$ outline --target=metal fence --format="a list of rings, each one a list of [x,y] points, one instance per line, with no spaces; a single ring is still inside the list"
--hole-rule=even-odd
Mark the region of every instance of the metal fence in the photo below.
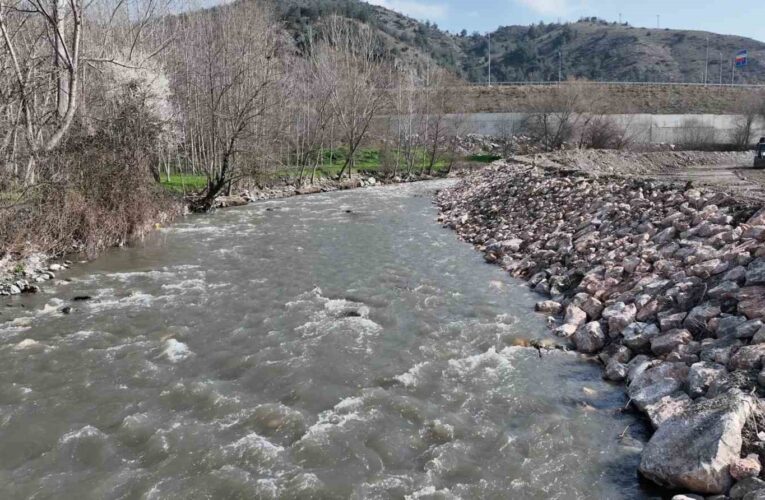
[[[496,82],[492,81],[491,83],[485,82],[478,82],[465,85],[465,87],[518,86],[552,86],[573,84],[580,85],[594,85],[625,86],[666,86],[689,87],[732,88],[765,88],[765,84],[712,83],[694,82],[635,82],[613,81],[565,81],[561,82],[555,81],[524,81]]]

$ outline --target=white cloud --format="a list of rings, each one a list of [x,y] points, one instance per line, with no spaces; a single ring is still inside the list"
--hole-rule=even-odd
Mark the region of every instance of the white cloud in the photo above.
[[[546,15],[555,15],[553,14],[561,15],[566,14],[569,9],[568,0],[516,0],[518,3],[531,9],[538,13]]]
[[[417,19],[424,19],[435,20],[444,19],[447,15],[447,6],[439,3],[429,3],[420,1],[402,0],[367,0],[368,3],[384,7]]]

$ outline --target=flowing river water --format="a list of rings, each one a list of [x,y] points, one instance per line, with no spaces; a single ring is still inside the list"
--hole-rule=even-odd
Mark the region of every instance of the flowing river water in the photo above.
[[[519,339],[550,338],[544,318],[531,312],[537,297],[438,224],[431,194],[448,180],[270,201],[191,218],[157,232],[139,246],[111,251],[97,261],[77,266],[41,294],[4,303],[0,308],[0,498],[126,498],[167,499],[226,498],[351,498],[355,499],[448,498],[646,498],[635,473],[645,426],[619,411],[627,403],[622,388],[602,382],[600,367],[571,354],[518,347]],[[92,296],[90,300],[73,302],[76,296]],[[59,310],[72,305],[71,315]]]

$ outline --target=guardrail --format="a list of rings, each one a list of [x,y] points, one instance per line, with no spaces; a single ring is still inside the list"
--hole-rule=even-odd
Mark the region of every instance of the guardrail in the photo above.
[[[635,82],[613,81],[565,81],[561,82],[555,81],[512,81],[510,82],[478,82],[467,85],[465,87],[518,86],[551,86],[577,84],[578,85],[602,85],[625,86],[667,86],[690,87],[731,88],[765,88],[765,84],[738,84],[722,83],[682,82]]]

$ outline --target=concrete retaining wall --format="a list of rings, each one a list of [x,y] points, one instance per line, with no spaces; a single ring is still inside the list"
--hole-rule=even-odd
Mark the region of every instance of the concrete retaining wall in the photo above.
[[[622,114],[624,115],[609,115],[625,127],[635,143],[668,144],[678,144],[689,143],[699,139],[708,140],[715,144],[731,144],[736,128],[744,117],[737,115],[715,115],[711,114],[681,115]],[[526,113],[476,113],[462,116],[453,115],[449,119],[454,122],[460,121],[465,123],[461,128],[464,134],[471,133],[487,135],[502,135],[507,131],[520,131]],[[755,124],[752,139],[753,143],[760,137],[765,136],[765,123],[759,121]]]

